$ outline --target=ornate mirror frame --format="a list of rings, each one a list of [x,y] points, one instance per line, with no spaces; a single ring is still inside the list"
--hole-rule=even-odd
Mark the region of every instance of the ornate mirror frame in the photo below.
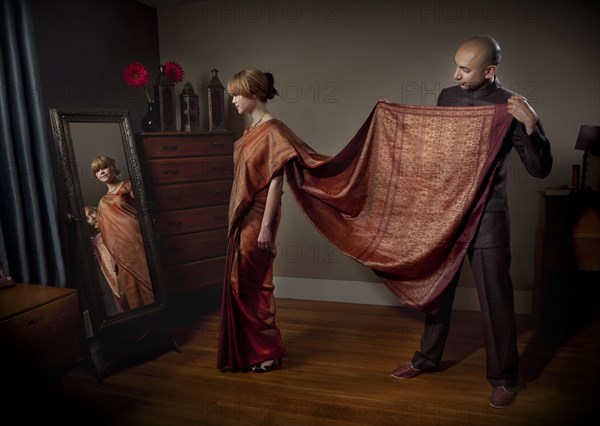
[[[69,249],[79,265],[79,274],[88,312],[84,316],[88,337],[100,337],[128,330],[141,330],[157,315],[164,311],[164,297],[158,253],[158,249],[153,230],[153,222],[144,186],[142,172],[128,111],[124,110],[62,110],[50,108],[50,118],[67,199],[68,211],[63,215],[68,227]],[[90,236],[90,226],[86,220],[80,167],[89,167],[91,158],[76,158],[75,144],[85,142],[80,140],[74,140],[72,128],[74,123],[112,123],[118,126],[130,181],[136,203],[139,222],[155,301],[133,309],[112,314],[108,312],[101,286],[101,278]],[[98,155],[108,155],[98,146]]]

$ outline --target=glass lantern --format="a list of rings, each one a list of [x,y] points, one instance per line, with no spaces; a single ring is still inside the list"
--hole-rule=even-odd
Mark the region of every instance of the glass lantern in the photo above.
[[[160,65],[159,70],[160,72],[154,87],[155,97],[154,96],[157,120],[157,126],[160,131],[172,131],[176,130],[176,97],[174,88],[175,84],[166,76],[164,66]]]
[[[184,86],[181,94],[180,95],[180,107],[181,131],[186,132],[196,131],[200,129],[199,106],[199,97],[195,92],[193,87],[188,81]]]
[[[212,78],[208,87],[208,103],[209,125],[209,132],[222,131],[226,131],[225,122],[225,111],[224,104],[225,100],[224,93],[224,87],[219,79],[217,69],[212,69]]]

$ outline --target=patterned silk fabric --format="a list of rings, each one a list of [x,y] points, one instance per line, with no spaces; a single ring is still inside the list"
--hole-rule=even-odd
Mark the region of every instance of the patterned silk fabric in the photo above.
[[[98,225],[105,247],[112,257],[117,270],[116,274],[120,304],[120,309],[127,310],[154,303],[155,299],[150,279],[145,252],[130,181],[126,180],[119,187],[117,191],[103,195],[98,205]]]
[[[304,143],[280,120],[269,120],[244,134],[234,145],[234,179],[230,201],[229,227],[226,268],[223,288],[217,361],[217,368],[235,371],[243,370],[269,359],[277,359],[286,355],[282,337],[276,322],[273,277],[273,264],[276,254],[276,249],[267,250],[258,247],[257,242],[261,227],[270,183],[274,177],[282,174],[285,166],[295,159],[303,156],[302,165],[315,167],[327,161],[328,157],[320,156]],[[271,225],[272,236],[276,237],[280,214],[280,205]]]
[[[236,169],[230,209],[230,240],[256,194],[285,166],[287,181],[302,211],[323,236],[344,253],[372,270],[404,305],[421,311],[434,312],[440,296],[458,270],[481,217],[495,168],[495,160],[512,120],[506,109],[507,104],[476,107],[433,107],[378,103],[356,135],[339,154],[331,158],[316,153],[280,121],[272,120],[258,127],[248,137],[262,142],[248,143],[235,155],[244,155],[253,161],[236,161],[241,167]]]
[[[407,306],[422,311],[435,312],[440,296],[458,270],[481,217],[495,168],[495,160],[512,120],[506,109],[506,104],[475,107],[426,107],[379,103],[353,139],[337,156],[315,168],[304,166],[299,160],[288,163],[288,182],[303,212],[324,237],[346,254],[374,271],[385,285]]]

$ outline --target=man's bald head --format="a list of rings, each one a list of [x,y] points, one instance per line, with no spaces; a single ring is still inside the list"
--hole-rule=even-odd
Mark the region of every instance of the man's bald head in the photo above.
[[[460,45],[456,52],[454,57],[456,67],[454,77],[462,89],[473,91],[486,87],[494,81],[496,69],[501,57],[500,48],[498,44],[492,37],[485,35],[478,35],[468,39]]]
[[[477,35],[469,39],[462,43],[459,49],[471,49],[477,51],[480,58],[481,66],[485,67],[489,65],[493,65],[497,66],[500,62],[501,58],[501,49],[495,39],[487,35]]]

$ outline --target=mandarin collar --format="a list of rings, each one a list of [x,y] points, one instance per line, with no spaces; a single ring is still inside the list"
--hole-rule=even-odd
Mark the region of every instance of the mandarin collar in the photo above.
[[[501,85],[498,78],[495,76],[493,82],[489,85],[484,88],[475,90],[476,91],[469,92],[474,99],[477,99],[486,97],[490,95],[496,91]]]

